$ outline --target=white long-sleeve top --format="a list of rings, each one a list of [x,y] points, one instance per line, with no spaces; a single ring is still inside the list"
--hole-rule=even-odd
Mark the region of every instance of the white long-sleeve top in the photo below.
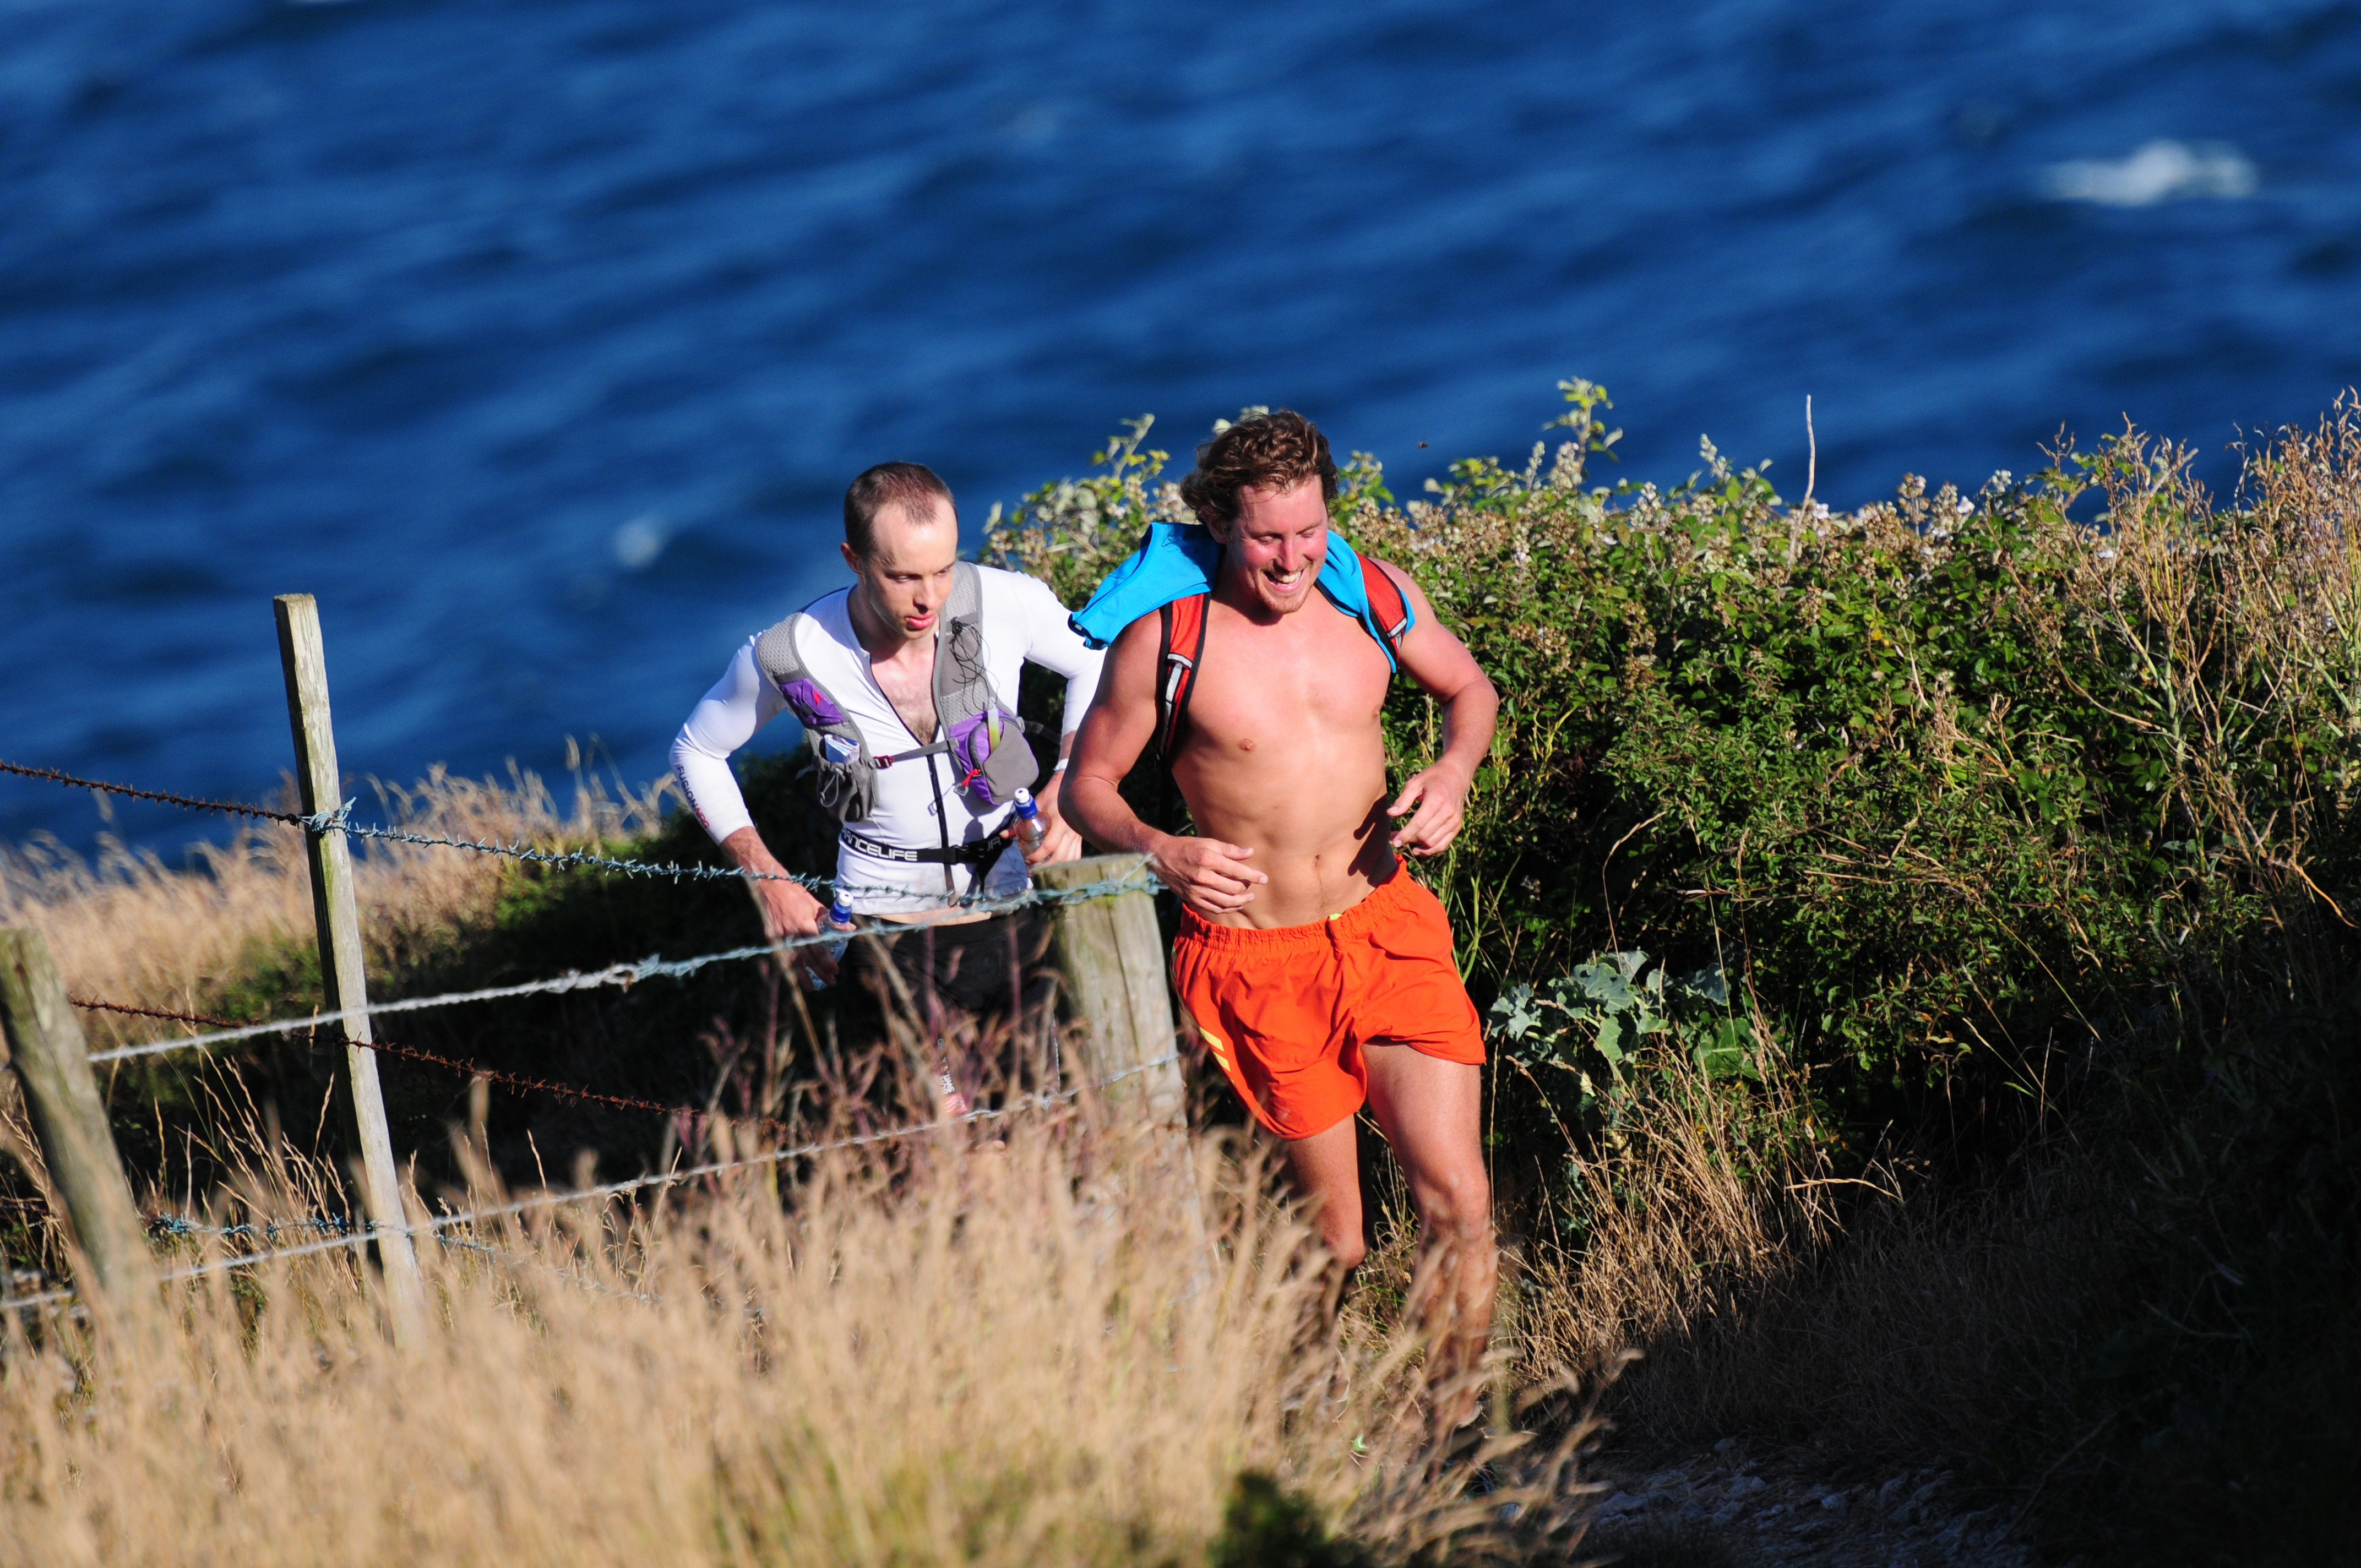
[[[1069,623],[1068,611],[1045,584],[1021,574],[979,567],[984,665],[1000,701],[1014,710],[1023,663],[1029,661],[1067,677],[1062,733],[1077,729],[1095,693],[1104,652],[1089,649]],[[752,822],[728,758],[787,706],[757,665],[751,636],[681,729],[672,750],[673,767],[691,807],[717,843]],[[998,833],[1008,820],[1008,805],[981,810],[961,791],[947,757],[934,754],[878,771],[873,814],[846,826],[875,840],[912,850],[975,842]],[[796,646],[807,665],[861,731],[874,756],[915,751],[920,744],[884,694],[849,619],[847,588],[814,600],[803,612],[813,619]],[[975,890],[977,868],[891,861],[840,841],[837,873],[854,911],[873,915],[917,912]],[[1023,891],[1027,880],[1022,855],[1013,843],[989,868],[981,891],[990,897]]]

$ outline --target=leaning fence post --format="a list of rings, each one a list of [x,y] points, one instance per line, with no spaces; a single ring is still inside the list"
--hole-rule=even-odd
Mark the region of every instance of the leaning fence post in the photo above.
[[[0,1064],[12,1069],[20,1084],[52,1190],[63,1207],[71,1242],[87,1271],[82,1288],[118,1312],[144,1317],[152,1307],[157,1271],[90,1065],[82,1026],[41,936],[30,930],[0,929]]]
[[[1202,1209],[1188,1140],[1184,1080],[1175,1056],[1179,1038],[1167,973],[1166,952],[1152,896],[1144,888],[1057,905],[1053,916],[1053,960],[1061,971],[1073,1014],[1084,1026],[1080,1047],[1085,1081],[1110,1082],[1104,1093],[1120,1118],[1150,1127],[1170,1168],[1167,1178],[1185,1184],[1186,1213],[1193,1228],[1202,1231]],[[1066,892],[1103,881],[1137,880],[1146,861],[1138,855],[1108,855],[1033,867],[1033,881],[1045,890]]]
[[[361,1156],[364,1204],[377,1233],[380,1263],[387,1279],[396,1343],[412,1340],[423,1317],[423,1292],[400,1190],[367,1014],[342,1022],[346,1084]],[[274,600],[296,757],[300,798],[306,816],[335,811],[342,802],[321,630],[315,600],[311,595],[283,595]],[[326,1011],[367,1007],[366,975],[348,842],[341,828],[307,829],[307,845]]]

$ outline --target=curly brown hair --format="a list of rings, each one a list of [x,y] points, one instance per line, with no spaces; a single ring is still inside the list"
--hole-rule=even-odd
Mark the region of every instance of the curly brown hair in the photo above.
[[[1281,409],[1233,423],[1198,448],[1195,468],[1180,483],[1180,497],[1203,523],[1222,533],[1239,516],[1238,494],[1244,488],[1286,489],[1315,475],[1321,481],[1323,499],[1333,500],[1337,491],[1337,472],[1326,438],[1308,419],[1292,410]]]

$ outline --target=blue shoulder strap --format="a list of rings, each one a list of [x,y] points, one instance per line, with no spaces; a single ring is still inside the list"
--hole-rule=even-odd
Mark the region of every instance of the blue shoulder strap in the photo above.
[[[1210,591],[1222,549],[1201,524],[1158,523],[1151,525],[1137,549],[1109,574],[1083,608],[1070,618],[1073,628],[1093,649],[1107,647],[1129,623],[1181,598]],[[1331,529],[1318,584],[1322,591],[1337,609],[1356,618],[1394,663],[1392,641],[1413,623],[1406,605],[1400,630],[1377,624],[1365,584],[1361,561],[1340,533]]]

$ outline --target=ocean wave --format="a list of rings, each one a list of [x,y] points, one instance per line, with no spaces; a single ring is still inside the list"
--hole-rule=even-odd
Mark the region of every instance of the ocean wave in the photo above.
[[[2083,202],[2114,206],[2145,206],[2167,201],[2189,199],[2243,199],[2255,193],[2258,181],[2256,165],[2235,147],[2218,144],[2191,145],[2173,140],[2154,140],[2121,160],[2074,160],[2052,165],[2043,173],[2043,192],[2053,200]]]
[[[658,513],[648,513],[632,519],[617,529],[611,542],[614,556],[618,565],[627,572],[639,572],[653,565],[671,541],[672,531],[667,519]]]

